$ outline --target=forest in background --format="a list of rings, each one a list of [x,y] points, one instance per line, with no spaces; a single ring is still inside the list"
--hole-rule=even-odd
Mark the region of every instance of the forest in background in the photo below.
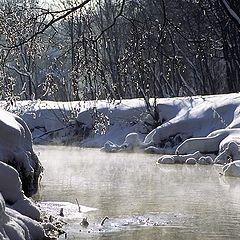
[[[141,97],[145,99],[147,103],[150,98],[183,96],[236,92],[240,91],[240,0],[175,0],[171,1],[161,0],[58,0],[48,7],[37,0],[1,0],[0,15],[0,99],[10,101],[32,99],[62,101],[107,99],[109,101]]]

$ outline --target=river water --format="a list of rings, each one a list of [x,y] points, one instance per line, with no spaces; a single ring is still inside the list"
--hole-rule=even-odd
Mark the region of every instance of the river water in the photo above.
[[[37,198],[42,206],[51,211],[51,208],[58,212],[62,206],[65,214],[64,219],[68,224],[64,227],[68,234],[68,239],[76,239],[153,240],[171,240],[175,239],[190,240],[199,239],[203,240],[240,239],[240,179],[224,177],[218,174],[222,169],[218,166],[212,166],[162,165],[156,165],[157,156],[138,153],[104,153],[96,149],[82,149],[70,147],[35,146],[35,151],[39,153],[39,157],[45,169],[40,189]],[[79,225],[83,217],[88,217],[89,225],[86,229]],[[109,218],[102,227],[100,223],[105,215]],[[81,214],[78,210],[77,200],[81,206]]]

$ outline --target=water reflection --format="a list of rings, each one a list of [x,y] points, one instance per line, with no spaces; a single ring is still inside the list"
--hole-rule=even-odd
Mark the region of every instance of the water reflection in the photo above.
[[[106,215],[110,217],[109,224],[116,224],[120,219],[124,220],[140,216],[147,218],[148,215],[157,221],[162,221],[163,217],[168,215],[173,224],[161,226],[141,227],[135,224],[128,228],[121,228],[121,231],[108,231],[104,233],[79,233],[78,224],[71,239],[125,239],[165,239],[169,240],[176,239],[239,239],[240,235],[237,225],[240,221],[240,180],[235,178],[225,178],[219,175],[220,169],[214,166],[159,165],[155,164],[157,155],[131,154],[122,153],[112,154],[101,153],[98,149],[85,149],[36,146],[35,150],[40,153],[40,158],[45,168],[41,189],[39,193],[39,199],[43,201],[66,201],[75,203],[76,197],[80,204],[99,209],[88,214],[88,219],[95,225]]]

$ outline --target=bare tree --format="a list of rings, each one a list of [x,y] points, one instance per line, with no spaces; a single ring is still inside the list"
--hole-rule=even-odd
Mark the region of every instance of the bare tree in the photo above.
[[[157,102],[150,103],[151,98],[171,96],[182,96],[200,94],[213,94],[236,91],[240,90],[239,69],[240,64],[239,10],[239,1],[235,0],[174,1],[156,0],[116,0],[112,1],[108,0],[63,1],[61,8],[48,9],[40,7],[37,2],[26,0],[17,1],[9,0],[3,0],[0,9],[0,42],[1,48],[0,55],[2,87],[8,90],[10,96],[17,94],[23,98],[29,98],[33,95],[47,99],[65,99],[69,100],[106,99],[110,100],[126,98],[144,97],[146,105],[153,118],[158,122],[159,114],[155,112]]]

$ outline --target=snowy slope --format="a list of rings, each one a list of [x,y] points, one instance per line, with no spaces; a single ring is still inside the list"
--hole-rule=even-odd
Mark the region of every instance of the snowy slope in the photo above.
[[[198,152],[211,154],[213,153],[217,155],[227,149],[229,143],[233,141],[237,144],[239,143],[239,132],[240,120],[239,115],[240,97],[240,93],[228,94],[204,96],[197,96],[181,98],[171,98],[157,99],[157,107],[162,124],[157,127],[154,126],[153,120],[146,110],[145,104],[143,99],[135,99],[112,102],[102,101],[74,102],[67,103],[61,102],[43,102],[39,100],[35,101],[18,102],[9,110],[19,113],[27,123],[33,135],[35,143],[50,143],[73,144],[88,147],[102,147],[107,151],[130,150],[137,147],[151,153],[172,153],[184,154]],[[134,144],[130,143],[133,139]]]
[[[17,114],[25,120],[2,110],[0,116],[0,155],[1,159],[0,166],[0,209],[1,213],[0,224],[3,231],[10,221],[15,222],[14,228],[25,237],[18,239],[27,239],[32,234],[30,225],[38,230],[39,236],[43,233],[42,227],[29,218],[39,219],[39,212],[29,199],[23,194],[22,187],[29,196],[36,191],[36,181],[41,171],[41,167],[32,149],[32,143],[31,132],[36,143],[48,143],[73,144],[88,147],[102,147],[102,150],[113,152],[118,151],[127,151],[140,150],[149,153],[155,153],[162,154],[157,163],[211,164],[215,163],[226,164],[223,169],[223,173],[227,176],[240,176],[240,153],[239,149],[240,141],[240,93],[231,94],[206,96],[198,96],[182,98],[173,98],[157,99],[157,109],[162,123],[156,127],[151,115],[147,111],[143,99],[124,100],[110,103],[105,101],[73,102],[68,103],[62,102],[29,101],[17,102],[12,106],[5,106],[6,102],[1,102],[1,107]],[[15,163],[15,169],[9,166],[10,162]],[[30,181],[24,182],[24,177]],[[0,236],[4,234],[1,229]],[[8,207],[5,207],[5,200]],[[21,223],[19,229],[19,220]]]

